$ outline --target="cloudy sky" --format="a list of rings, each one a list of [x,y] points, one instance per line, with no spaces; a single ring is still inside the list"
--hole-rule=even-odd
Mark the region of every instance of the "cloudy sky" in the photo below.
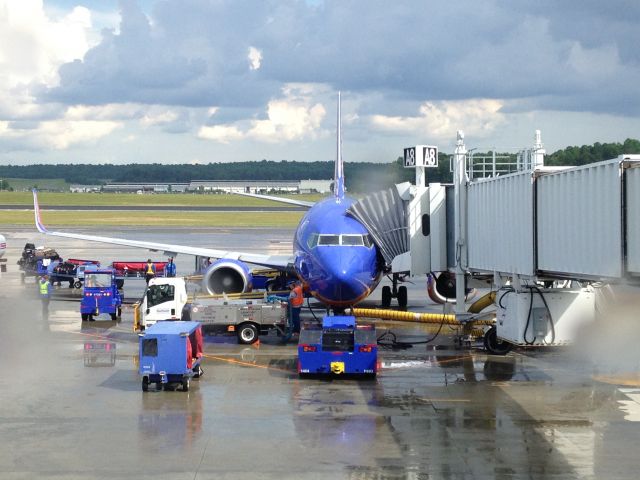
[[[412,0],[393,2],[381,0],[0,0],[0,163],[46,163],[215,162],[257,160],[333,160],[337,92],[342,90],[344,153],[346,161],[390,162],[407,146],[424,143],[438,145],[442,151],[452,152],[456,130],[464,130],[468,148],[507,150],[531,145],[535,129],[541,129],[544,144],[549,152],[568,146],[640,138],[640,3],[636,0],[482,0]]]

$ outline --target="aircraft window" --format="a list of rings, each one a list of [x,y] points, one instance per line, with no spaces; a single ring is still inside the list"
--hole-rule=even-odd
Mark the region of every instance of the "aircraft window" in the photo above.
[[[341,245],[350,246],[363,246],[364,244],[364,240],[363,235],[342,235],[341,238]]]
[[[318,245],[325,246],[329,246],[340,245],[340,236],[338,235],[329,235],[325,234],[323,235],[319,235],[318,241]]]
[[[318,245],[318,239],[319,235],[316,233],[314,233],[309,236],[307,243],[309,249],[313,248]]]

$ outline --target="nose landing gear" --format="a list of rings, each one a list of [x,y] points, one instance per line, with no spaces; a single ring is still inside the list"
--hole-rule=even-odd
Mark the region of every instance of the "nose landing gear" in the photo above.
[[[393,286],[384,286],[382,289],[382,308],[390,308],[393,297],[397,299],[398,305],[401,310],[406,310],[408,303],[408,296],[407,287],[403,285],[398,287],[398,283],[400,280],[400,274],[393,274],[392,278]]]

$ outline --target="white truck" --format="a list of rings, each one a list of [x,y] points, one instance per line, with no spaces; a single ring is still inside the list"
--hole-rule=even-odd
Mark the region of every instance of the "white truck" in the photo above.
[[[236,333],[239,343],[246,344],[256,343],[260,334],[266,334],[273,330],[282,335],[288,334],[288,303],[283,301],[268,302],[262,299],[226,299],[207,297],[193,298],[188,295],[186,280],[181,277],[155,278],[151,279],[141,301],[134,308],[134,329],[142,330],[158,321],[173,320],[198,321],[202,323],[204,332],[209,334],[222,333]]]

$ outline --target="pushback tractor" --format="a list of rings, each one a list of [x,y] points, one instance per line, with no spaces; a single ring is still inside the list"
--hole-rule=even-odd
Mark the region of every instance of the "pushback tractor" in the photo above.
[[[301,377],[316,375],[355,375],[369,377],[375,377],[377,370],[377,340],[375,326],[369,323],[357,323],[354,316],[324,316],[322,326],[314,324],[304,324],[301,329],[298,347],[298,371]]]

